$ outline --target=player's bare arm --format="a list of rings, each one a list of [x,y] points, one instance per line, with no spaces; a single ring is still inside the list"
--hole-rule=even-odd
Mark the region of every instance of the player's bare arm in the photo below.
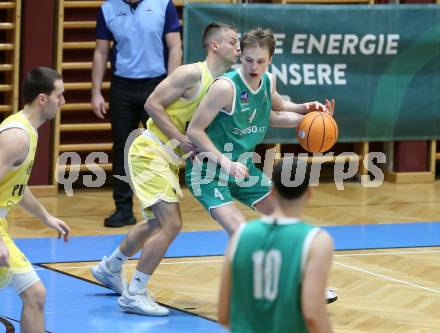
[[[12,128],[4,131],[0,133],[0,179],[2,179],[8,170],[12,168],[20,165],[26,158],[28,153],[29,145],[29,140],[28,136],[24,130],[17,128]]]
[[[298,104],[285,100],[284,101],[284,110],[290,112],[294,112],[299,114],[303,114],[303,115],[307,113],[316,111],[330,113],[328,114],[333,115],[334,111],[335,103],[334,99],[330,100],[326,99],[325,105],[317,101],[309,102]],[[276,94],[281,98],[282,98],[277,92]]]
[[[232,84],[228,81],[223,79],[219,79],[212,84],[207,94],[198,107],[189,125],[187,135],[197,147],[199,151],[211,153],[218,164],[232,175],[238,178],[246,177],[248,173],[247,168],[243,165],[237,162],[233,162],[219,151],[208,137],[205,131],[206,129],[222,109],[228,111],[232,110],[232,106],[234,91]]]
[[[181,97],[188,99],[192,98],[197,92],[199,88],[201,79],[201,73],[198,64],[181,65],[163,81],[159,84],[147,100],[144,107],[157,126],[170,138],[176,138],[179,142],[182,149],[187,152],[192,151],[194,147],[188,138],[180,132],[165,111],[165,108]]]
[[[335,101],[332,99],[331,101],[327,99],[325,105],[317,101],[303,103],[299,104],[289,101],[283,99],[283,110],[290,112],[294,112],[298,114],[304,114],[315,111],[324,112],[328,113],[332,115],[334,111]],[[282,98],[276,91],[275,94],[279,96],[275,98]]]
[[[27,156],[29,148],[29,140],[28,136],[24,130],[16,128],[11,128],[0,133],[0,179],[3,178],[8,170],[19,165],[24,162]],[[38,218],[39,218],[47,225],[52,228],[56,229],[60,236],[63,236],[66,241],[70,230],[68,226],[64,222],[57,219],[48,213],[32,194],[29,188],[26,186],[22,199],[19,204],[21,206]],[[0,248],[0,257],[1,253],[1,245]]]
[[[303,118],[303,114],[306,113],[305,109],[303,104],[298,104],[286,101],[276,90],[276,80],[274,76],[269,74],[272,84],[272,111],[270,117],[270,127],[277,127],[290,128],[297,127]]]
[[[22,199],[19,203],[19,205],[33,215],[41,220],[45,224],[49,227],[57,231],[59,238],[63,237],[65,242],[67,242],[70,233],[70,229],[66,223],[50,214],[43,206],[35,197],[30,190],[29,187],[26,187]]]
[[[292,128],[297,127],[304,117],[303,115],[297,113],[284,111],[272,111],[270,115],[270,120],[269,118],[270,125],[271,127]]]
[[[332,332],[331,327],[326,308],[325,290],[330,269],[333,253],[333,241],[326,231],[321,231],[315,237],[312,243],[304,272],[302,283],[302,310],[309,332],[318,333],[328,333]]]
[[[12,167],[20,165],[26,158],[29,147],[29,140],[27,134],[23,130],[16,128],[12,128],[1,132],[0,135],[0,178],[1,180]],[[0,238],[0,267],[9,266],[9,252],[1,237]]]

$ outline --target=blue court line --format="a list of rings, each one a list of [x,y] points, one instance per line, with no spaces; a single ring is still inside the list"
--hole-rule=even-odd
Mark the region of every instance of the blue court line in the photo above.
[[[199,333],[227,333],[218,323],[187,313],[172,309],[168,317],[149,317],[127,314],[123,312],[117,304],[117,296],[106,288],[75,278],[46,269],[42,269],[37,272],[47,289],[46,310],[46,329],[51,332],[58,333],[76,333],[80,332],[89,333],[114,333],[118,332],[143,333],[180,333],[184,332]],[[20,319],[21,303],[12,288],[1,289],[0,316],[3,316],[16,319]],[[18,325],[15,321],[10,321],[14,326],[19,333]],[[0,323],[0,333],[2,327]]]
[[[334,240],[336,250],[356,250],[417,247],[440,246],[440,222],[418,222],[414,223],[380,224],[322,227],[330,233]],[[84,236],[72,237],[68,244],[55,238],[48,238],[16,239],[17,244],[32,263],[47,263],[100,260],[105,255],[109,255],[126,235],[109,235],[107,236]],[[183,232],[179,234],[166,253],[166,258],[179,257],[223,255],[228,241],[228,235],[223,231],[198,231],[196,232]]]

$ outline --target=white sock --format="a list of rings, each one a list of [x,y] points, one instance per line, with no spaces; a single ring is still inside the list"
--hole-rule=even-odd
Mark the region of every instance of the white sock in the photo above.
[[[116,250],[112,253],[108,259],[107,264],[110,271],[114,273],[120,271],[125,261],[127,261],[128,257],[123,254],[120,250],[119,245]]]
[[[142,290],[146,288],[146,284],[147,284],[151,276],[151,275],[141,272],[136,269],[133,274],[131,282],[130,282],[128,290],[129,294],[134,295],[138,293]]]

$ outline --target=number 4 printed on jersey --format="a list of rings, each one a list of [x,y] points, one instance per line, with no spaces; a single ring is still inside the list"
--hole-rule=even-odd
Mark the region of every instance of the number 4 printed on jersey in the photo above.
[[[215,197],[220,199],[220,200],[224,201],[224,198],[220,191],[216,188],[214,190],[214,195]]]

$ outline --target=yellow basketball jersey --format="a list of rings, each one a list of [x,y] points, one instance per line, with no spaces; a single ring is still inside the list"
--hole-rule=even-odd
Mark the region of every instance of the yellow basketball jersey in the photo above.
[[[214,80],[209,70],[206,62],[198,62],[201,72],[201,81],[199,89],[195,96],[193,98],[189,99],[180,98],[171,104],[165,109],[171,120],[182,134],[186,133],[187,127],[197,107],[207,92],[209,87]],[[170,140],[160,129],[150,117],[147,123],[147,129],[158,137],[162,143],[166,143]],[[184,152],[177,148],[175,152],[181,156]]]
[[[0,132],[12,128],[19,128],[24,130],[28,134],[29,140],[29,149],[28,154],[24,162],[20,165],[9,170],[1,180],[0,178],[0,209],[4,209],[8,211],[20,201],[23,195],[30,176],[36,152],[38,137],[37,131],[32,126],[28,120],[21,111],[14,114],[5,119],[0,125]]]

